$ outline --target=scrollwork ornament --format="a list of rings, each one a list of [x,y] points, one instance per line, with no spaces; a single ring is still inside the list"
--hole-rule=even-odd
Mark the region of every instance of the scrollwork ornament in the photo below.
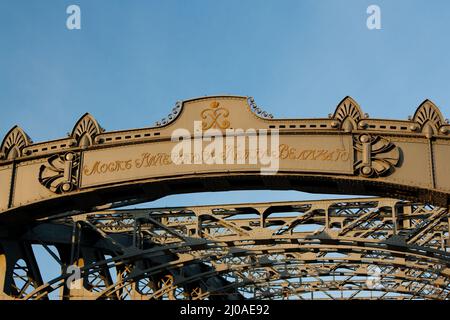
[[[373,136],[366,134],[364,134],[354,137],[354,147],[360,154],[360,159],[355,162],[355,172],[360,175],[366,177],[379,177],[391,174],[400,163],[401,153],[401,149],[387,139],[379,136]]]
[[[39,176],[39,182],[45,187],[54,193],[61,194],[75,190],[78,184],[79,157],[77,153],[67,152],[69,153],[53,155],[49,158],[45,164],[40,167]]]

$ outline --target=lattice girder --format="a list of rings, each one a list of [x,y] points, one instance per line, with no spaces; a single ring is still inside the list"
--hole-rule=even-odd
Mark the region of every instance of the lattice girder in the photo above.
[[[449,215],[447,209],[384,198],[357,199],[208,206],[186,208],[166,208],[102,211],[77,216],[39,222],[30,231],[22,232],[21,241],[57,246],[65,266],[76,261],[81,269],[83,288],[79,290],[68,290],[64,285],[70,274],[64,273],[59,277],[37,287],[27,294],[15,298],[33,299],[46,298],[52,292],[61,288],[63,299],[89,298],[94,299],[180,299],[307,298],[309,294],[318,299],[358,298],[403,299],[447,299],[449,295],[450,257],[448,250]],[[373,279],[379,282],[376,286],[370,286]],[[72,234],[78,235],[74,244]]]

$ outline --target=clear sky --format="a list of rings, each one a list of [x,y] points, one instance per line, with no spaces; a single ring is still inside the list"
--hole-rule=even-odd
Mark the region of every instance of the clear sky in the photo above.
[[[406,119],[424,99],[429,98],[437,104],[445,116],[450,117],[450,0],[304,0],[233,0],[221,1],[192,0],[186,1],[164,0],[134,1],[112,0],[0,0],[0,140],[13,125],[18,124],[37,142],[63,137],[85,112],[91,112],[106,130],[148,127],[169,113],[175,101],[204,95],[229,94],[254,96],[257,103],[276,117],[326,117],[344,96],[351,95],[371,117]],[[307,195],[296,192],[252,192],[170,196],[149,205],[179,205],[226,202],[301,199],[321,196]],[[67,30],[66,25],[66,9],[71,3],[81,7],[81,30]],[[376,3],[381,9],[382,30],[370,30],[366,27],[367,7]]]
[[[70,131],[80,116],[86,112],[92,113],[106,130],[147,127],[168,114],[175,101],[204,95],[231,94],[254,96],[257,103],[276,117],[326,117],[344,96],[351,95],[371,117],[406,119],[424,99],[429,98],[438,105],[445,116],[450,116],[450,18],[450,1],[400,0],[393,1],[371,0],[313,0],[309,1],[241,0],[216,1],[198,0],[181,1],[169,0],[134,1],[107,0],[72,1],[52,0],[0,0],[0,138],[17,123],[36,141],[60,138]],[[67,30],[66,25],[66,9],[71,3],[81,7],[81,30]],[[366,9],[373,3],[381,8],[382,30],[368,30]],[[187,196],[189,202],[204,201]],[[166,200],[154,204],[171,205]],[[213,202],[221,199],[206,197]]]

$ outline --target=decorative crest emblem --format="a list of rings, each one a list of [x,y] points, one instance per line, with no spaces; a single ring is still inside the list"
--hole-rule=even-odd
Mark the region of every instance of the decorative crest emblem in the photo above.
[[[77,188],[78,174],[80,159],[79,155],[71,152],[64,154],[55,154],[48,159],[46,164],[40,167],[39,176],[39,182],[48,189],[53,192],[59,194],[75,190]]]
[[[230,127],[230,123],[228,119],[229,111],[225,108],[219,107],[220,103],[216,101],[212,101],[209,108],[205,109],[201,112],[202,124],[202,129],[207,130],[211,128],[226,129]]]
[[[401,150],[387,139],[379,136],[372,136],[364,134],[354,138],[355,144],[354,148],[360,153],[361,159],[355,162],[355,169],[361,176],[368,177],[377,177],[389,175],[395,170],[394,168],[399,166],[401,157]]]

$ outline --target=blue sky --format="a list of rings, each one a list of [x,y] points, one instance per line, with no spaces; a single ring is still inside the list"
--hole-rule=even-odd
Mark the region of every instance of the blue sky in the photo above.
[[[55,0],[0,0],[0,140],[13,125],[18,124],[36,141],[60,138],[70,131],[80,116],[86,112],[91,112],[108,131],[151,126],[158,120],[167,115],[176,101],[198,96],[220,94],[252,95],[259,105],[277,117],[326,117],[344,96],[351,95],[371,117],[406,119],[424,99],[429,98],[438,105],[445,116],[450,117],[450,18],[450,2],[445,0],[308,0],[233,0],[221,1],[191,0],[187,1],[163,0],[138,1],[102,0],[71,1]],[[311,199],[324,196],[281,191],[221,192],[223,193],[171,196],[156,201],[149,206],[164,206],[232,202]],[[67,30],[66,25],[66,7],[75,3],[81,7],[81,30]],[[382,30],[368,30],[366,26],[367,8],[371,3],[381,7]],[[44,281],[58,275],[58,266],[50,265],[45,268]]]
[[[70,1],[0,0],[0,137],[4,136],[14,124],[18,124],[36,141],[60,138],[70,131],[79,117],[86,112],[92,113],[107,130],[114,130],[152,126],[159,119],[167,115],[177,100],[206,95],[223,94],[252,95],[259,105],[277,117],[326,117],[344,96],[351,94],[371,117],[406,119],[425,98],[430,98],[439,106],[445,116],[450,116],[450,61],[449,57],[450,1],[313,0],[307,1],[244,0],[212,1],[201,0],[179,1],[171,0],[131,1],[109,0]],[[313,196],[290,192],[233,192],[214,195],[176,196],[157,201],[152,205],[175,205],[195,203],[296,199]],[[81,30],[67,30],[66,25],[66,7],[75,3],[81,7]],[[382,30],[369,30],[366,26],[367,8],[371,3],[381,7]]]

